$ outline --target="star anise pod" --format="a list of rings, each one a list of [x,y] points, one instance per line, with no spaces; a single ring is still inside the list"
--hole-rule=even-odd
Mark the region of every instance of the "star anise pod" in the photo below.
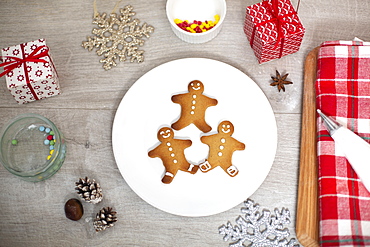
[[[289,74],[285,74],[284,76],[281,76],[279,72],[276,69],[276,77],[272,76],[271,77],[274,82],[269,85],[272,86],[277,86],[279,93],[281,89],[282,90],[285,92],[285,86],[283,85],[292,84],[294,83],[286,80]]]

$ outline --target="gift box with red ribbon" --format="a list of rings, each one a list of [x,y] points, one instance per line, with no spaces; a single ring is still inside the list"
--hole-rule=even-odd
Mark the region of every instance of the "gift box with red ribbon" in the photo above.
[[[2,54],[0,62],[0,67],[4,67],[4,70],[0,75],[6,78],[7,87],[16,101],[20,104],[26,103],[60,94],[59,80],[48,48],[44,39],[41,39],[5,48],[2,49]]]
[[[244,31],[249,41],[251,47],[254,51],[254,52],[260,64],[274,59],[282,58],[281,57],[298,51],[300,47],[305,31],[305,30],[290,0],[265,0],[265,1],[255,4],[246,8],[246,13],[244,27]]]

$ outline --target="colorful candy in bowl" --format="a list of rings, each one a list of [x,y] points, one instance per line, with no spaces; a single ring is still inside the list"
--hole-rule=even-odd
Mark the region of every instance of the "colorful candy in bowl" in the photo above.
[[[172,29],[175,34],[182,40],[189,43],[204,43],[209,41],[216,37],[221,30],[226,14],[226,1],[224,0],[168,0],[166,6],[166,13]]]

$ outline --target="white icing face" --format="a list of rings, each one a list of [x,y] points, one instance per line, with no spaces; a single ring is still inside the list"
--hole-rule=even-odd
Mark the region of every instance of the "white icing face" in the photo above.
[[[189,91],[194,91],[194,92],[196,91],[203,92],[204,88],[203,90],[203,86],[202,82],[198,81],[199,80],[195,80],[191,82],[190,82],[188,86]]]
[[[162,128],[158,131],[158,135],[157,136],[160,141],[167,139],[172,139],[174,134],[173,130],[168,127],[164,127]]]
[[[224,121],[219,124],[218,129],[219,133],[227,134],[228,135],[232,135],[234,131],[234,127],[232,123],[229,121]]]
[[[163,131],[160,133],[164,139],[166,139],[170,137],[171,135],[170,130],[165,130],[167,131]]]
[[[199,81],[198,83],[191,83],[192,89],[197,91],[198,89],[199,91],[201,89]]]
[[[222,132],[225,133],[229,133],[230,131],[230,125],[222,125]]]

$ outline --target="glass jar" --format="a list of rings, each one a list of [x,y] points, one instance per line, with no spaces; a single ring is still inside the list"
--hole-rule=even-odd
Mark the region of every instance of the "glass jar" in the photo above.
[[[66,153],[66,145],[62,134],[52,122],[41,115],[30,113],[19,115],[4,125],[0,133],[0,162],[8,171],[26,181],[37,182],[47,179],[54,175],[60,168],[64,161]]]

